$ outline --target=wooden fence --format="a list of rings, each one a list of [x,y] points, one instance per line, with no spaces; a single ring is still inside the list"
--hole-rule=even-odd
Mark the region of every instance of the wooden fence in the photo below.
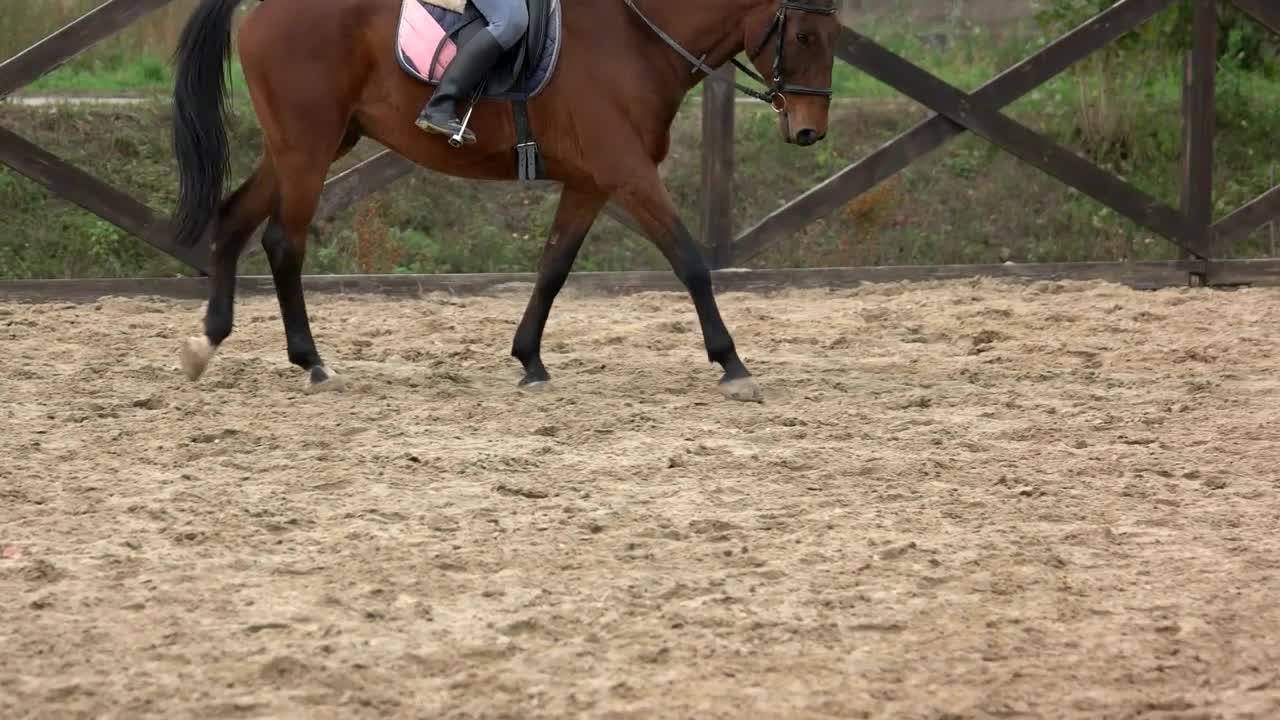
[[[1214,262],[1233,242],[1280,216],[1280,185],[1220,219],[1214,220],[1212,188],[1216,47],[1218,2],[1230,2],[1270,30],[1280,33],[1280,4],[1273,0],[1193,0],[1192,47],[1186,57],[1183,112],[1185,147],[1181,208],[1173,208],[1005,115],[1002,109],[1174,4],[1177,0],[1121,0],[969,94],[953,86],[852,29],[842,28],[837,47],[838,57],[933,111],[934,115],[734,236],[732,231],[734,96],[727,83],[704,83],[703,128],[702,238],[714,268],[721,269],[750,260],[770,245],[791,236],[965,132],[970,131],[1181,247],[1183,260],[1160,265],[1159,277],[1182,272],[1191,284],[1232,284],[1231,269],[1241,262]],[[171,241],[170,223],[141,201],[70,164],[6,128],[0,126],[0,161],[52,191],[204,273],[207,247],[179,248]],[[172,0],[106,0],[103,4],[0,65],[0,97],[7,96]],[[421,168],[386,150],[327,181],[316,218],[325,218]],[[631,227],[635,224],[612,205],[607,212]],[[1087,276],[1097,276],[1098,264],[1079,264]],[[908,276],[930,277],[929,268],[916,268]],[[1257,282],[1257,264],[1243,274]],[[732,80],[732,66],[718,72]],[[1031,269],[1019,275],[1039,276]],[[941,275],[955,274],[954,265]]]
[[[1215,265],[1209,261],[1236,240],[1280,215],[1280,186],[1215,222],[1212,217],[1212,182],[1218,0],[1193,0],[1192,48],[1186,60],[1183,107],[1185,147],[1181,209],[1172,208],[1005,115],[1000,111],[1070,67],[1174,4],[1175,0],[1122,0],[970,93],[960,90],[851,29],[843,29],[837,51],[838,57],[937,113],[732,238],[726,224],[712,229],[709,239],[714,246],[728,246],[715,255],[739,263],[830,213],[964,132],[970,131],[1181,247],[1184,257],[1199,261],[1200,269],[1192,273],[1194,283],[1207,281]],[[1280,34],[1280,4],[1270,0],[1232,0],[1239,9]]]

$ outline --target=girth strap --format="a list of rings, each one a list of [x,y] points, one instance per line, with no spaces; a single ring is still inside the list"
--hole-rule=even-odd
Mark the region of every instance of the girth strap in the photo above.
[[[516,155],[517,175],[520,182],[529,182],[541,179],[545,176],[545,171],[531,127],[528,115],[527,104],[525,100],[511,100],[517,140],[514,150]]]

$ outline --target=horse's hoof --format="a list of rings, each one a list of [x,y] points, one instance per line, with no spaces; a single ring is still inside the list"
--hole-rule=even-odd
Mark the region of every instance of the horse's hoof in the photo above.
[[[549,389],[549,385],[551,378],[545,368],[540,362],[536,362],[531,369],[526,369],[523,376],[518,384],[518,390],[527,390],[531,392],[543,392]]]
[[[325,392],[339,392],[345,390],[345,381],[341,376],[322,366],[316,366],[311,369],[304,390],[305,394],[315,394]]]
[[[728,399],[743,402],[764,403],[763,393],[752,377],[744,377],[736,379],[719,382],[719,388],[722,394]]]
[[[531,380],[527,378],[521,380],[517,387],[521,391],[533,393],[543,393],[552,389],[551,383],[550,379],[535,379]]]
[[[180,361],[184,373],[189,380],[195,381],[203,374],[217,349],[205,336],[196,336],[188,339],[183,345],[180,351]]]

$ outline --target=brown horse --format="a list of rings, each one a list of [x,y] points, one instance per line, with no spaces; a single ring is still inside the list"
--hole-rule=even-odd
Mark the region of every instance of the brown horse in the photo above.
[[[446,136],[423,132],[413,122],[433,89],[399,67],[394,51],[401,0],[263,0],[241,24],[237,43],[248,87],[264,137],[265,152],[251,176],[224,200],[222,196],[229,152],[223,121],[227,61],[231,51],[232,17],[241,0],[203,0],[184,28],[177,54],[174,142],[181,178],[177,216],[178,241],[190,246],[212,231],[208,298],[203,335],[187,340],[180,355],[186,376],[195,381],[232,330],[237,261],[252,231],[269,218],[262,242],[271,266],[291,362],[308,371],[308,391],[342,388],[341,379],[322,362],[310,330],[301,283],[307,234],[330,165],[366,135],[426,168],[458,177],[515,180],[513,149],[517,137],[511,103],[482,99],[470,120],[479,142],[454,149]],[[554,77],[527,105],[529,120],[540,147],[546,177],[563,184],[558,207],[540,262],[535,287],[514,337],[511,353],[523,366],[522,387],[536,387],[550,379],[539,352],[550,309],[594,220],[611,199],[624,207],[664,255],[692,298],[710,361],[723,367],[720,390],[732,399],[759,401],[760,393],[718,311],[709,270],[659,176],[658,166],[668,152],[670,127],[685,95],[713,68],[732,61],[759,81],[766,82],[734,58],[745,50],[758,72],[771,79],[765,92],[746,91],[774,105],[785,142],[809,146],[826,136],[836,22],[832,6],[797,0],[562,0],[562,45]]]

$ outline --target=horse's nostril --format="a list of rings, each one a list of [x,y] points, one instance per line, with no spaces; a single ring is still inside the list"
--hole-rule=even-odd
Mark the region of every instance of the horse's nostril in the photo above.
[[[798,144],[803,145],[810,145],[816,142],[818,136],[815,130],[809,129],[803,129],[797,133],[796,139]]]

